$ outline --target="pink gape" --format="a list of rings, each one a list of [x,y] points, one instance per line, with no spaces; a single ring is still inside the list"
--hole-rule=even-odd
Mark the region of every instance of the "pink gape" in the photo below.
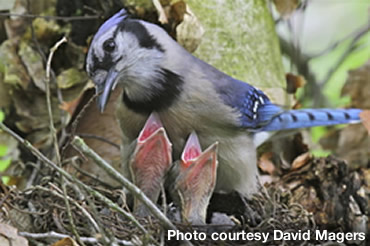
[[[216,183],[217,164],[217,151],[218,145],[217,141],[206,150],[202,152],[198,138],[195,132],[191,133],[184,148],[180,161],[176,162],[171,170],[172,160],[172,145],[169,140],[163,126],[156,113],[152,113],[149,117],[144,126],[137,139],[135,149],[131,157],[129,164],[132,178],[135,184],[155,203],[157,202],[161,188],[166,178],[168,178],[167,182],[174,200],[181,209],[181,216],[183,221],[195,224],[204,224],[206,219],[206,213],[208,205]],[[150,214],[146,207],[136,199],[134,199],[134,212],[140,216],[147,216]]]
[[[217,163],[217,152],[218,144],[217,142],[213,144],[202,153],[198,138],[195,132],[192,132],[188,139],[182,154],[180,163],[174,175],[178,175],[175,180],[173,192],[176,193],[180,204],[182,220],[194,224],[205,224],[207,208],[216,183]]]
[[[132,178],[134,182],[149,198],[149,199],[155,203],[157,202],[164,179],[172,164],[172,146],[162,125],[158,117],[155,113],[152,113],[148,119],[137,140],[136,146],[129,163]],[[134,199],[134,212],[140,216],[145,216],[149,215],[149,212],[144,205],[140,203],[137,199]]]

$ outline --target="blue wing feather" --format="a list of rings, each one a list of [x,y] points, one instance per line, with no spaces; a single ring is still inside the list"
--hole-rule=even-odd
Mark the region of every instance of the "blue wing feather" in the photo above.
[[[265,125],[269,123],[273,117],[284,111],[280,107],[272,103],[266,95],[260,90],[254,87],[247,83],[228,77],[228,82],[221,85],[216,86],[217,91],[226,104],[235,109],[240,116],[240,126],[248,129],[253,130],[258,129]]]
[[[270,122],[259,130],[266,131],[274,131],[287,129],[304,128],[316,126],[324,126],[342,124],[356,123],[360,122],[360,113],[363,111],[360,109],[303,109],[299,110],[292,110],[286,111],[282,113],[271,118]]]
[[[360,121],[359,114],[363,111],[360,109],[313,109],[291,110],[283,110],[282,107],[272,103],[266,95],[260,90],[244,82],[233,79],[228,82],[233,84],[232,87],[229,83],[227,89],[228,90],[220,88],[218,90],[225,103],[237,110],[240,115],[240,123],[242,127],[254,132],[265,131],[275,131],[289,129],[304,128],[316,126],[323,126],[341,124],[356,123]]]

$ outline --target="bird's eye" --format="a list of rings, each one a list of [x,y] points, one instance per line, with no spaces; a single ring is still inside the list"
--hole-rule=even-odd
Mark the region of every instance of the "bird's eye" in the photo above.
[[[107,40],[103,43],[103,47],[104,51],[109,52],[113,52],[116,46],[116,45],[113,39],[109,39]]]

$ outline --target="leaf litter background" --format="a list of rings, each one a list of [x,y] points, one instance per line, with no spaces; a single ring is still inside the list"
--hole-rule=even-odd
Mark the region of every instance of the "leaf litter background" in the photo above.
[[[5,124],[34,145],[51,159],[55,158],[49,126],[49,120],[45,100],[45,74],[46,58],[50,48],[65,34],[69,41],[58,49],[52,63],[52,110],[66,169],[124,207],[122,193],[115,182],[91,161],[80,155],[67,145],[72,134],[83,136],[87,144],[115,166],[119,166],[119,130],[114,119],[114,101],[120,92],[112,96],[107,112],[99,115],[94,102],[83,108],[94,93],[92,82],[88,79],[84,70],[84,62],[89,40],[103,20],[122,6],[120,1],[60,1],[15,1],[14,7],[4,7],[3,13],[11,13],[15,15],[9,19],[6,14],[1,18],[0,75],[0,106],[5,113]],[[327,229],[334,232],[369,231],[370,139],[364,125],[352,125],[340,129],[332,128],[320,140],[320,144],[337,157],[315,158],[309,151],[318,144],[311,141],[307,131],[265,144],[259,151],[260,157],[259,166],[266,186],[246,204],[237,194],[224,195],[215,194],[208,210],[222,214],[212,225],[196,229],[207,231],[236,231],[241,230],[270,232],[275,229],[288,230],[304,230]],[[266,37],[275,43],[267,47],[255,46],[252,41],[260,33],[285,23],[297,13],[307,11],[307,6],[296,1],[275,1],[275,6],[269,3],[275,22],[271,18],[265,4],[260,1],[235,1],[231,5],[226,1],[161,1],[164,13],[158,21],[157,11],[150,1],[133,1],[122,1],[134,15],[156,23],[161,22],[171,35],[190,51],[229,74],[263,88],[277,103],[301,107],[293,96],[283,96],[286,85],[283,65],[280,60],[280,52],[276,44],[279,37],[285,62],[291,64],[284,70],[292,72],[289,81],[293,81],[293,92],[307,83],[313,87],[297,94],[299,101],[305,103],[309,93],[318,93],[319,76],[310,70],[305,69],[312,58],[294,42],[284,41],[287,35],[283,33]],[[21,145],[4,132],[0,132],[0,143],[8,149],[3,158],[13,162],[3,175],[8,177],[8,183],[18,188],[1,185],[0,201],[1,245],[8,245],[8,238],[14,238],[13,245],[25,245],[24,238],[15,235],[14,231],[38,233],[55,232],[72,236],[70,219],[68,218],[58,173],[48,168]],[[68,194],[75,203],[71,204],[75,227],[80,236],[88,238],[114,238],[126,243],[153,243],[139,229],[84,191],[79,193],[73,184],[68,184]],[[351,71],[341,93],[353,99],[346,106],[370,109],[370,62],[364,63],[356,69]],[[141,221],[153,237],[160,242],[162,230],[155,218]],[[83,205],[99,223],[102,230],[98,232],[92,228],[89,221],[76,204]],[[29,245],[52,243],[59,237],[49,235],[39,238],[28,236]],[[352,52],[367,52],[362,35]],[[29,15],[66,16],[59,18],[23,18]],[[256,28],[252,21],[259,16],[264,16]],[[183,230],[191,230],[187,224],[176,223]],[[214,245],[214,241],[192,243]],[[223,18],[212,18],[214,11]],[[245,29],[251,31],[245,36],[241,34]],[[302,52],[300,59],[294,59],[298,52]],[[60,241],[58,245],[71,245],[64,241]],[[228,244],[240,244],[246,242],[228,242]],[[324,99],[320,106],[327,106]],[[319,90],[320,98],[326,98]],[[236,21],[235,16],[240,17],[241,21]],[[82,244],[84,240],[79,239],[77,243]],[[271,52],[262,55],[266,49]],[[356,244],[367,242],[346,242]],[[294,245],[298,242],[285,242]]]

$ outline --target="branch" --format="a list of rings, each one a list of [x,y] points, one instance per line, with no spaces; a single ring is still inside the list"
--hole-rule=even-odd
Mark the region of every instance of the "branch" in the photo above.
[[[279,41],[281,46],[282,53],[287,55],[296,68],[298,73],[304,77],[308,82],[306,87],[307,91],[304,96],[308,96],[314,101],[312,107],[320,106],[328,104],[326,97],[322,93],[321,87],[318,84],[317,79],[315,75],[310,68],[309,63],[310,57],[304,54],[301,54],[301,50],[297,47],[281,37],[279,37]]]
[[[69,238],[71,236],[70,235],[58,233],[53,231],[49,231],[51,232],[43,233],[37,233],[21,232],[17,233],[21,236],[29,238],[38,239],[50,238],[59,239]],[[88,237],[80,237],[81,241],[88,243],[94,244],[94,245],[99,243],[99,242],[96,238]],[[134,244],[129,241],[124,240],[120,240],[116,239],[116,240],[119,245],[129,246],[133,246],[136,244]]]
[[[356,37],[365,35],[369,30],[369,26],[367,25],[359,29],[340,40],[339,40],[332,44],[328,47],[321,51],[315,54],[309,55],[310,59],[311,59],[328,54],[330,52],[333,50],[342,43],[347,40],[353,37]]]
[[[72,141],[72,145],[79,150],[89,157],[94,160],[97,165],[102,168],[110,175],[118,181],[128,190],[140,200],[151,212],[160,222],[165,229],[170,230],[177,230],[175,226],[172,223],[157,207],[139,188],[128,180],[118,172],[95,152],[87,146],[81,138],[75,136]]]
[[[129,213],[124,210],[118,205],[100,193],[84,183],[79,180],[74,178],[66,171],[60,167],[50,160],[44,155],[28,141],[24,139],[1,122],[0,123],[0,128],[13,137],[32,153],[33,155],[53,169],[57,171],[66,178],[70,181],[77,183],[78,185],[82,187],[86,190],[93,196],[100,200],[111,209],[119,213],[129,220],[145,234],[155,243],[157,242],[155,240],[147,231],[136,219],[133,215]]]
[[[111,146],[116,148],[116,149],[120,150],[120,145],[117,144],[113,142],[108,139],[97,135],[85,133],[78,133],[79,136],[83,138],[89,138],[98,140],[111,145]]]
[[[50,133],[52,137],[52,141],[56,157],[57,166],[61,166],[61,157],[59,149],[57,134],[56,128],[55,128],[52,109],[51,98],[50,84],[51,84],[50,74],[51,68],[51,64],[54,54],[61,45],[68,41],[65,36],[57,42],[55,44],[51,49],[47,60],[46,69],[45,89],[46,93],[46,99],[49,121],[49,125]],[[68,217],[71,227],[72,232],[75,236],[78,243],[84,246],[84,242],[80,241],[80,236],[76,228],[72,214],[68,198],[67,197],[66,183],[64,182],[64,178],[65,177],[61,176],[61,183],[63,191],[63,195]]]
[[[357,32],[356,36],[353,38],[351,42],[347,48],[341,56],[337,61],[335,65],[330,69],[323,80],[319,82],[319,86],[321,87],[326,84],[326,82],[330,80],[330,79],[337,70],[343,63],[346,59],[356,47],[356,44],[359,39],[369,32],[370,27],[368,26],[365,27],[367,28],[364,28]]]
[[[67,199],[72,202],[75,206],[81,210],[81,211],[91,223],[95,230],[95,231],[100,232],[100,229],[97,223],[93,218],[89,212],[82,206],[70,196],[67,196]],[[49,182],[49,185],[54,189],[48,189],[39,185],[35,186],[35,189],[41,190],[47,192],[49,192],[54,195],[60,198],[60,199],[64,199],[64,195],[59,193],[63,193],[64,192],[59,189],[60,188]]]
[[[50,49],[50,53],[47,60],[46,69],[46,78],[45,82],[46,88],[45,87],[46,93],[46,97],[47,107],[49,119],[49,126],[52,137],[54,148],[54,150],[56,153],[57,164],[60,166],[61,164],[61,159],[60,155],[59,148],[56,131],[54,124],[53,114],[52,109],[51,102],[51,98],[50,85],[51,81],[50,80],[51,62],[56,51],[63,43],[67,42],[67,40],[65,36],[60,40]]]
[[[97,15],[91,16],[49,16],[45,16],[29,14],[25,14],[7,13],[0,13],[0,16],[7,16],[7,17],[11,16],[18,17],[35,19],[36,18],[42,18],[48,20],[59,20],[67,22],[73,21],[90,20],[99,19],[102,17]]]

